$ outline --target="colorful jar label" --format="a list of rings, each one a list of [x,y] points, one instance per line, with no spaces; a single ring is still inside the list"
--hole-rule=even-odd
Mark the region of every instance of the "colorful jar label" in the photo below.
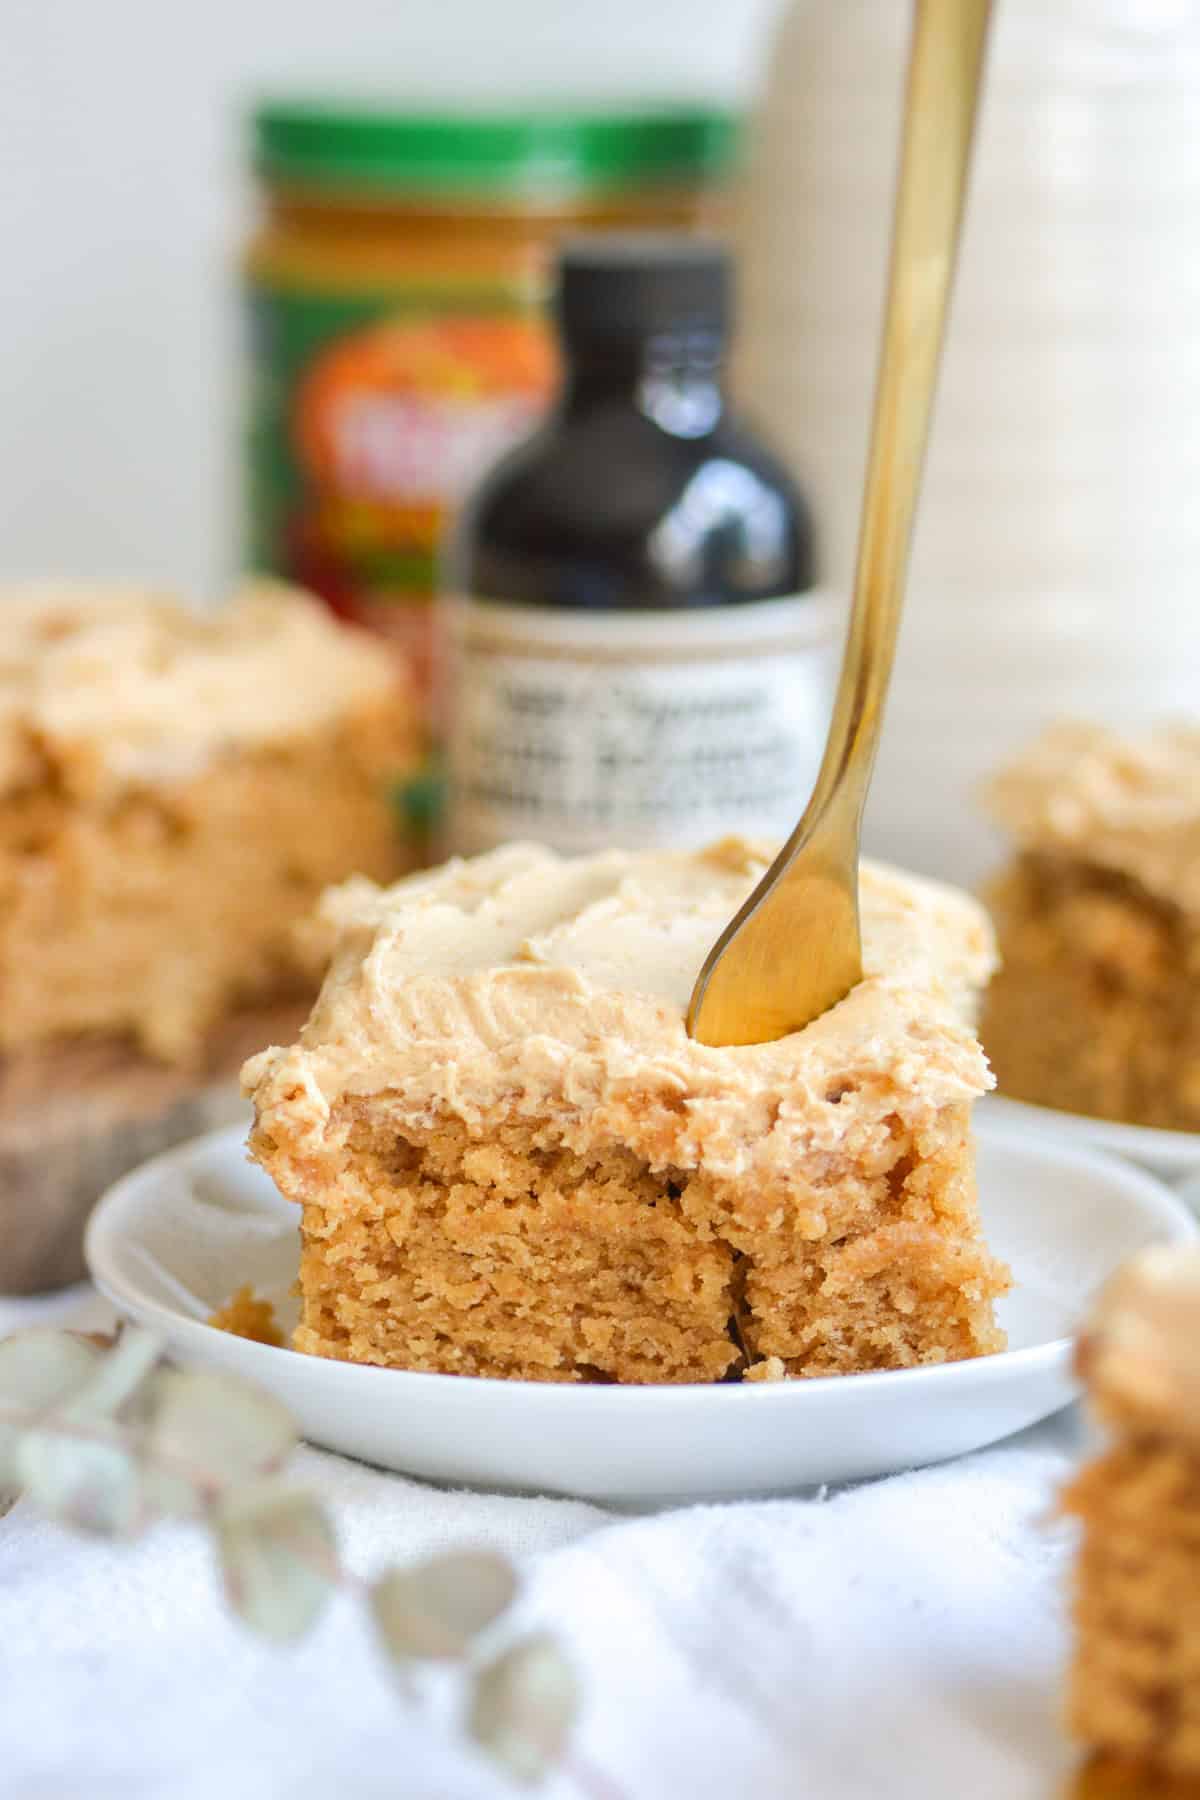
[[[555,351],[540,309],[525,285],[468,284],[398,293],[346,294],[261,282],[252,289],[253,374],[249,453],[249,525],[252,564],[314,590],[342,615],[378,628],[401,644],[424,692],[428,691],[435,655],[433,600],[438,549],[449,513],[495,457],[529,432],[544,412],[556,381]]]
[[[459,599],[450,609],[449,768],[451,845],[457,852],[474,853],[515,838],[535,839],[570,853],[612,846],[697,845],[731,832],[778,837],[791,831],[811,790],[823,750],[831,710],[842,609],[830,596],[811,593],[713,609],[593,615]]]

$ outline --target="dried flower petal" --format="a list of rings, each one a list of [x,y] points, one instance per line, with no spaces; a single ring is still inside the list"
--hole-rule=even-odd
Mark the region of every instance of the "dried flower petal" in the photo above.
[[[197,1519],[204,1513],[209,1500],[206,1485],[201,1478],[161,1467],[143,1456],[140,1463],[142,1501],[148,1520],[170,1518],[178,1520]]]
[[[126,1535],[135,1530],[142,1520],[138,1467],[128,1450],[120,1445],[66,1437],[51,1426],[22,1434],[15,1453],[16,1475],[24,1494],[47,1515],[67,1526],[105,1536]]]
[[[77,1423],[93,1423],[112,1419],[133,1399],[162,1358],[164,1342],[157,1335],[138,1327],[125,1327],[112,1350],[98,1352],[91,1374],[71,1398],[65,1412]]]
[[[18,1432],[9,1452],[17,1484],[37,1506],[61,1524],[107,1536],[130,1534],[145,1520],[138,1464],[126,1444],[91,1440],[70,1434],[74,1426],[86,1432],[109,1427],[120,1410],[139,1393],[161,1356],[161,1341],[151,1333],[133,1327],[124,1332],[110,1351],[70,1334],[43,1334],[59,1342],[35,1345],[32,1371],[27,1350],[24,1362],[26,1409],[41,1413],[44,1423],[32,1430]],[[15,1354],[6,1365],[9,1379],[21,1372],[21,1361]],[[40,1387],[42,1405],[29,1409],[29,1394]],[[78,1379],[66,1381],[73,1369]]]
[[[311,1496],[272,1482],[261,1482],[222,1501],[216,1516],[216,1537],[227,1597],[233,1610],[253,1630],[270,1639],[285,1643],[300,1638],[316,1621],[336,1585],[338,1575],[334,1534],[326,1514]]]
[[[78,1388],[92,1372],[102,1353],[94,1343],[82,1336],[49,1328],[32,1328],[0,1339],[0,1405],[39,1410]]]
[[[381,1638],[391,1658],[402,1663],[412,1659],[457,1659],[466,1653],[475,1637],[504,1613],[513,1601],[517,1584],[514,1569],[506,1557],[485,1550],[444,1553],[412,1567],[390,1569],[374,1583],[369,1597]]]
[[[161,1370],[152,1388],[152,1413],[146,1447],[155,1468],[156,1499],[170,1511],[187,1510],[187,1481],[171,1483],[172,1472],[177,1478],[190,1470],[211,1489],[232,1487],[277,1468],[294,1447],[298,1436],[288,1411],[276,1398],[232,1375],[210,1370]]]
[[[77,1392],[90,1377],[101,1353],[94,1345],[72,1334],[50,1329],[36,1328],[0,1340],[0,1412],[18,1413],[32,1422]],[[0,1487],[16,1488],[15,1449],[22,1426],[0,1421]]]
[[[579,1707],[578,1687],[573,1672],[553,1638],[540,1634],[512,1647],[479,1672],[468,1717],[469,1736],[514,1778],[531,1784],[542,1779],[561,1755]]]

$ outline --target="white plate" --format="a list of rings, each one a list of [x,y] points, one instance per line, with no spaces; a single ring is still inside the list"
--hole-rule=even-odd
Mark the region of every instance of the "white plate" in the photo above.
[[[1168,1181],[1177,1181],[1191,1173],[1200,1173],[1200,1134],[1162,1129],[1078,1115],[991,1094],[980,1103],[979,1119],[992,1119],[1027,1137],[1034,1135],[1069,1145],[1115,1153]]]
[[[1003,1354],[939,1367],[782,1383],[640,1387],[554,1385],[411,1373],[319,1359],[248,1342],[208,1328],[202,1317],[247,1281],[279,1303],[288,1295],[297,1263],[296,1211],[246,1158],[238,1128],[208,1135],[167,1153],[122,1179],[99,1203],[88,1226],[85,1255],[98,1286],[123,1312],[162,1332],[178,1352],[255,1378],[283,1398],[311,1442],[403,1472],[446,1482],[629,1502],[754,1495],[884,1474],[968,1452],[1026,1426],[1072,1400],[1069,1333],[1097,1287],[1122,1258],[1150,1242],[1192,1238],[1197,1226],[1182,1204],[1158,1182],[1118,1161],[1015,1137],[985,1123],[979,1145],[983,1217],[991,1245],[1012,1265],[1017,1285],[999,1308],[1013,1347]]]

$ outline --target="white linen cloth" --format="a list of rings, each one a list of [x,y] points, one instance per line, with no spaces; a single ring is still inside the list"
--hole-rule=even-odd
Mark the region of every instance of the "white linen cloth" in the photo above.
[[[817,1497],[687,1508],[630,1518],[585,1503],[446,1491],[304,1448],[291,1472],[330,1504],[346,1563],[367,1577],[385,1563],[471,1542],[514,1555],[526,1578],[519,1620],[558,1633],[580,1674],[586,1701],[569,1768],[540,1790],[550,1800],[903,1800],[1050,1800],[1071,1757],[1058,1728],[1071,1528],[1051,1516],[1056,1492],[1079,1454],[1078,1423],[1069,1413],[1002,1445],[946,1465]],[[363,1607],[342,1594],[311,1637],[291,1651],[261,1645],[224,1610],[206,1542],[192,1530],[167,1526],[128,1546],[79,1540],[19,1503],[0,1523],[0,1797],[13,1800],[426,1800],[499,1800],[516,1791],[454,1735],[450,1693],[415,1711],[396,1690],[372,1642]],[[0,1302],[0,1334],[47,1315],[45,1303]],[[101,1303],[76,1294],[50,1307],[50,1316],[93,1323]]]

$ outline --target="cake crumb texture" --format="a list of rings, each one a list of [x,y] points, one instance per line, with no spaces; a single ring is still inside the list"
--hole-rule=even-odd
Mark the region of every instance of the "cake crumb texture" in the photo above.
[[[1082,1542],[1075,1573],[1076,1648],[1068,1695],[1069,1727],[1089,1748],[1139,1769],[1177,1778],[1200,1778],[1200,1432],[1196,1409],[1200,1347],[1200,1250],[1164,1248],[1141,1253],[1111,1283],[1080,1341],[1079,1362],[1094,1408],[1110,1430],[1110,1447],[1083,1469],[1064,1494],[1064,1507],[1082,1523]]]
[[[1085,1469],[1064,1495],[1064,1505],[1082,1521],[1084,1536],[1076,1570],[1075,1622],[1078,1642],[1069,1688],[1068,1715],[1071,1731],[1082,1740],[1178,1774],[1200,1775],[1200,1455],[1162,1440],[1147,1439],[1117,1446]]]
[[[519,845],[381,889],[356,881],[328,902],[339,940],[322,995],[297,1043],[252,1058],[243,1077],[257,1109],[250,1150],[302,1210],[301,1319],[294,1343],[309,1353],[422,1370],[558,1381],[713,1381],[761,1364],[765,1379],[941,1362],[1003,1347],[991,1305],[1008,1280],[983,1243],[976,1205],[968,1107],[990,1078],[966,1017],[993,958],[985,916],[966,896],[874,867],[863,874],[868,979],[826,1017],[779,1043],[721,1050],[690,1041],[683,1021],[692,978],[711,942],[766,866],[771,848],[730,840],[701,853],[619,853],[569,860]]]
[[[1200,1800],[1200,1777],[1176,1776],[1159,1769],[1148,1769],[1135,1759],[1115,1754],[1101,1753],[1087,1758],[1076,1771],[1072,1780],[1063,1790],[1062,1800]]]
[[[286,1338],[277,1321],[273,1304],[265,1298],[256,1294],[248,1283],[239,1288],[225,1305],[219,1308],[208,1318],[207,1323],[214,1328],[244,1339],[276,1347],[286,1347]]]

